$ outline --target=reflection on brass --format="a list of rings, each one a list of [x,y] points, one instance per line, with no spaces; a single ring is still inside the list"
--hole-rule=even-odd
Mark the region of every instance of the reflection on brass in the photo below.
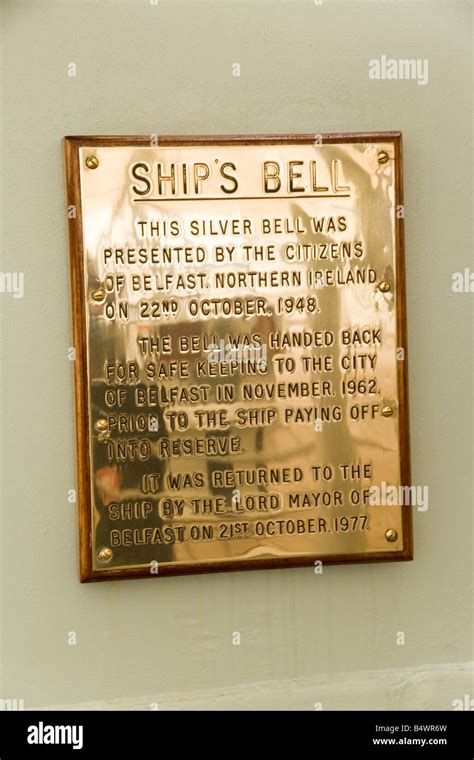
[[[160,137],[154,147],[147,138],[66,138],[68,203],[78,208],[78,219],[69,220],[74,332],[81,581],[299,565],[313,573],[316,561],[340,562],[412,558],[410,508],[386,503],[387,488],[410,484],[408,448],[407,362],[396,360],[399,347],[406,353],[403,224],[395,212],[402,202],[401,136],[396,132],[368,135],[323,135],[316,144],[313,136],[190,138]]]
[[[85,162],[87,168],[92,169],[92,170],[97,168],[99,164],[99,161],[96,155],[90,155],[86,157]]]
[[[107,547],[104,547],[99,550],[97,554],[97,557],[99,561],[104,563],[110,561],[113,555],[113,553],[111,549]]]

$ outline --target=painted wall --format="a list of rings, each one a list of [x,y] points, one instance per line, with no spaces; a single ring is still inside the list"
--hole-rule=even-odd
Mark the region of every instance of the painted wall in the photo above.
[[[471,618],[472,546],[471,542],[472,398],[472,295],[452,293],[452,274],[472,265],[469,218],[471,181],[470,78],[471,5],[467,0],[372,2],[305,1],[201,2],[3,0],[2,117],[3,272],[24,272],[24,298],[1,293],[2,559],[3,698],[24,698],[26,708],[73,705],[148,708],[153,701],[167,707],[314,709],[315,701],[328,708],[447,708],[466,693],[474,694],[468,662],[472,660]],[[75,486],[72,367],[66,354],[70,345],[68,258],[62,137],[67,134],[166,134],[372,131],[402,129],[405,143],[405,190],[413,482],[429,486],[429,510],[415,515],[415,562],[328,567],[320,577],[307,568],[82,585],[77,580],[76,515],[67,493]],[[369,59],[382,57],[428,59],[429,83],[369,79]],[[233,631],[241,632],[241,646],[232,646]],[[241,77],[232,76],[232,64],[241,63]],[[399,631],[405,632],[405,646],[395,643]],[[68,632],[76,632],[76,646],[68,645]],[[77,66],[76,76],[68,76],[70,62]]]

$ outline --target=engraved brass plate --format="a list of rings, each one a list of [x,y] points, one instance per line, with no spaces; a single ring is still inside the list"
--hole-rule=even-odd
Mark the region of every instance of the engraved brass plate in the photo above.
[[[411,510],[407,503],[409,472],[401,143],[400,133],[182,138],[69,137],[66,144],[75,362],[81,581],[299,565],[318,573],[321,562],[412,559]]]

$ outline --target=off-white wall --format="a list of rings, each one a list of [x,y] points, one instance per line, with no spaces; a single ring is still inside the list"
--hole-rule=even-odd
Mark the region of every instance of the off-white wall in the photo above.
[[[25,272],[24,299],[1,293],[2,319],[3,683],[0,696],[25,699],[25,708],[74,705],[145,708],[159,700],[161,707],[264,707],[310,709],[320,700],[326,708],[451,708],[452,700],[473,691],[466,662],[472,660],[470,586],[472,579],[471,496],[472,443],[471,334],[472,295],[451,293],[451,274],[471,265],[470,220],[470,59],[471,5],[468,0],[371,2],[305,1],[197,2],[118,0],[112,2],[3,0],[2,115],[3,271]],[[66,349],[70,346],[69,291],[62,137],[68,134],[179,134],[366,131],[397,130],[404,132],[407,266],[413,482],[430,487],[429,512],[415,514],[415,559],[414,563],[332,566],[319,577],[309,569],[276,570],[80,585],[77,578],[75,507],[67,501],[75,482],[72,372]],[[375,81],[368,79],[368,60],[381,56],[429,59],[429,83],[422,87],[414,81]],[[241,78],[232,77],[232,63],[241,63]],[[242,646],[232,646],[233,631],[241,632]],[[67,645],[69,631],[77,632],[77,646]],[[395,644],[398,631],[406,633],[405,647]],[[68,63],[77,64],[77,76],[68,77]]]

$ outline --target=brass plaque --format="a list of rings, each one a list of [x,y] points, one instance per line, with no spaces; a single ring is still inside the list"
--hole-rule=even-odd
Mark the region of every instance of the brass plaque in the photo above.
[[[304,565],[319,573],[323,562],[412,559],[407,391],[401,133],[378,134],[198,137],[67,137],[66,152],[75,362],[80,569],[82,581],[116,578]]]

